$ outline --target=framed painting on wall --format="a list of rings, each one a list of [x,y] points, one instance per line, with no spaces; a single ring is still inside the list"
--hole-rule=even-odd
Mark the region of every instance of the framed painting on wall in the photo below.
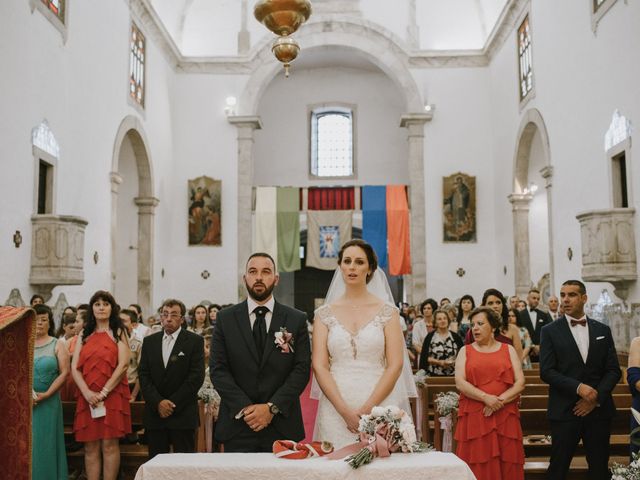
[[[459,172],[447,177],[443,177],[443,242],[476,242],[476,186],[475,177]]]
[[[189,245],[221,246],[221,180],[216,180],[206,176],[202,176],[188,181],[188,231]]]

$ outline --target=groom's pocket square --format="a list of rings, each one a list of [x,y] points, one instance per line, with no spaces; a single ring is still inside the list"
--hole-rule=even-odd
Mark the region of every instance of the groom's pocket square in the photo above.
[[[181,351],[180,353],[179,351],[178,357],[183,356],[185,356],[185,353]]]
[[[600,336],[596,338],[596,340],[600,340],[605,338],[605,336]]]

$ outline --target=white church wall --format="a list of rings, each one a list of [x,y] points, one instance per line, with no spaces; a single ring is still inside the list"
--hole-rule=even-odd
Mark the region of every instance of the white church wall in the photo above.
[[[246,80],[245,76],[180,74],[175,75],[175,89],[171,102],[173,125],[173,165],[169,176],[161,181],[161,191],[164,196],[165,219],[157,243],[164,245],[164,249],[157,259],[156,269],[159,273],[164,267],[165,275],[158,283],[156,295],[160,300],[171,296],[182,299],[189,307],[205,299],[217,303],[228,303],[237,301],[236,271],[237,259],[237,129],[227,121],[224,111],[226,96],[240,97]],[[203,175],[222,181],[222,246],[188,246],[188,209],[189,203],[187,181]],[[212,275],[206,280],[200,276],[205,269]]]
[[[532,283],[537,284],[545,274],[549,272],[549,247],[547,193],[545,187],[545,182],[540,171],[546,164],[540,132],[536,132],[532,140],[529,169],[529,182],[530,188],[538,188],[533,194],[533,198],[530,204],[529,220],[530,238],[530,270]]]
[[[255,144],[254,185],[288,186],[377,185],[409,184],[406,130],[400,127],[400,118],[404,111],[404,96],[387,76],[381,73],[349,68],[329,68],[295,70],[287,80],[281,73],[272,81],[263,94],[258,110],[264,128],[256,133]],[[313,105],[330,104],[334,102],[351,105],[355,107],[355,137],[356,178],[319,180],[309,177],[309,110]]]
[[[24,241],[19,250],[8,242],[0,242],[0,256],[3,260],[3,270],[12,274],[0,276],[0,301],[4,301],[12,288],[19,288],[26,302],[34,291],[28,282],[31,244],[31,216],[34,212],[33,200],[34,170],[30,140],[31,129],[46,118],[60,145],[60,157],[57,163],[57,214],[76,215],[88,220],[85,236],[84,266],[85,280],[82,286],[62,286],[54,289],[52,303],[62,291],[72,304],[86,301],[96,289],[110,289],[110,228],[111,196],[109,174],[111,170],[115,135],[121,121],[128,114],[139,115],[150,139],[170,137],[166,111],[156,108],[155,97],[168,97],[158,76],[167,75],[166,66],[162,56],[148,40],[148,75],[155,77],[148,91],[146,112],[141,115],[127,103],[128,83],[130,15],[126,3],[117,2],[104,9],[96,9],[83,2],[75,2],[69,8],[67,42],[63,44],[61,35],[38,10],[31,12],[27,2],[11,2],[3,8],[0,25],[4,40],[1,53],[5,73],[0,80],[0,87],[5,94],[0,99],[2,111],[7,112],[2,119],[0,150],[1,165],[12,175],[2,175],[0,185],[9,201],[2,206],[2,223],[4,236],[17,229],[21,231]],[[152,151],[149,156],[160,165],[169,157],[161,151]],[[97,263],[92,259],[97,251]]]
[[[595,36],[591,29],[589,6],[578,2],[532,2],[531,17],[535,97],[520,112],[517,87],[517,60],[514,31],[494,58],[491,65],[492,120],[496,153],[495,172],[507,172],[497,184],[495,201],[498,215],[509,217],[504,243],[498,250],[499,263],[513,265],[513,247],[507,245],[511,240],[511,207],[505,198],[513,189],[513,167],[517,128],[527,108],[537,108],[542,114],[549,134],[553,171],[553,218],[556,291],[564,279],[581,277],[581,250],[580,227],[575,215],[583,211],[610,207],[610,188],[604,148],[604,137],[615,109],[619,109],[630,120],[637,123],[640,110],[640,98],[637,94],[637,79],[640,74],[640,59],[629,54],[629,50],[622,46],[638,43],[637,25],[640,18],[640,5],[634,2],[617,2],[600,23]],[[611,285],[590,283],[587,290],[593,302],[597,299],[601,288],[612,290]],[[636,193],[640,187],[640,177],[635,169],[632,174],[631,188]],[[640,291],[637,285],[630,290],[629,299],[637,302]],[[574,257],[569,260],[567,252],[570,247]],[[636,243],[640,223],[636,221]],[[558,41],[559,31],[563,32],[562,41]]]
[[[492,129],[487,117],[491,109],[488,93],[488,69],[453,68],[453,69],[414,70],[418,86],[430,103],[436,104],[433,120],[425,125],[425,191],[427,255],[427,295],[439,299],[445,296],[455,299],[467,293],[472,294],[478,303],[485,288],[494,287],[502,289],[509,285],[501,272],[498,276],[496,265],[496,245],[493,225],[501,220],[495,216],[494,195],[494,185],[497,181],[491,168],[494,158],[491,141]],[[476,205],[477,241],[473,243],[443,243],[442,213],[443,205],[442,178],[460,171],[476,177]],[[460,266],[466,271],[465,275],[460,277],[455,273]]]

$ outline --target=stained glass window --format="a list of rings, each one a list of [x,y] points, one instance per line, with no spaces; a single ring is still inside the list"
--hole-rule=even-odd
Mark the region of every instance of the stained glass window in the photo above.
[[[312,112],[311,125],[311,171],[313,175],[321,177],[346,177],[354,175],[353,148],[353,112],[348,109],[334,107],[317,109]]]
[[[65,0],[41,0],[43,4],[47,6],[58,18],[64,24],[64,18]]]
[[[130,52],[130,95],[133,100],[140,105],[144,107],[145,95],[144,83],[145,57],[146,53],[145,46],[145,37],[133,22],[131,25]]]
[[[533,87],[531,41],[530,29],[528,16],[527,15],[518,29],[518,41],[519,69],[520,99],[524,99]]]

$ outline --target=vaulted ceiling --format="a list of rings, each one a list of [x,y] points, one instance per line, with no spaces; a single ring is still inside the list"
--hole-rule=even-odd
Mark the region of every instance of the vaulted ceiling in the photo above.
[[[380,26],[394,36],[407,51],[457,51],[482,50],[510,0],[311,0],[313,11],[310,23],[325,18],[364,21]],[[255,20],[252,10],[257,0],[148,0],[181,54],[187,57],[209,57],[234,56],[238,54],[238,33],[243,30],[249,32],[251,48],[265,39],[274,36]]]

